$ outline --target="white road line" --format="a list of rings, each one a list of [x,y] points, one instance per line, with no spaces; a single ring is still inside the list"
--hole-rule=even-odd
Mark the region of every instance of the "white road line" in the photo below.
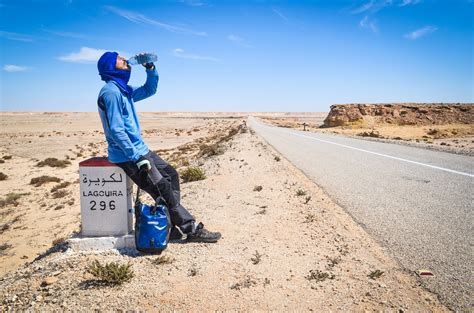
[[[367,153],[384,157],[405,162],[427,167],[448,172],[456,174],[470,177],[474,178],[474,174],[467,173],[436,166],[423,163],[406,159],[401,158],[388,155],[371,151],[350,146],[329,141],[316,138],[309,136],[283,130],[276,128],[274,128],[278,131],[302,137],[307,138],[318,141],[351,149]],[[271,126],[261,125],[262,126],[270,127]]]

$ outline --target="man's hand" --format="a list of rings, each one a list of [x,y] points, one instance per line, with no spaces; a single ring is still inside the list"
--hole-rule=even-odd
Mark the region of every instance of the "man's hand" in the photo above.
[[[151,170],[151,166],[150,161],[145,158],[144,156],[139,156],[141,157],[137,160],[136,164],[140,171],[145,170],[147,171]]]
[[[147,70],[154,69],[155,66],[153,62],[149,63],[146,63],[142,64]]]

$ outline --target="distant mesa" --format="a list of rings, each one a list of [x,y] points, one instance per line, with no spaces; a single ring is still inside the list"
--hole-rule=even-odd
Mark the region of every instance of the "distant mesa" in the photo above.
[[[416,126],[454,124],[474,124],[474,103],[391,103],[389,104],[355,104],[333,105],[328,115],[324,121],[324,127],[350,126],[353,127],[367,127],[384,124],[399,125],[412,125]]]

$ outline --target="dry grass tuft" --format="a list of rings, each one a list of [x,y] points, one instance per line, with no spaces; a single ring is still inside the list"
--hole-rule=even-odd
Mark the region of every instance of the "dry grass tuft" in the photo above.
[[[305,220],[304,223],[311,223],[315,221],[316,221],[316,216],[314,214],[310,213],[305,216]]]
[[[256,265],[261,262],[261,259],[263,255],[258,252],[258,250],[256,250],[254,255],[251,259],[252,263],[255,265]]]
[[[199,271],[196,265],[197,264],[192,264],[191,268],[189,269],[188,276],[194,277],[195,276],[199,273]]]
[[[61,189],[59,190],[58,190],[52,193],[52,198],[55,199],[62,198],[68,195],[69,193],[65,190]]]
[[[55,186],[51,189],[51,192],[56,192],[58,190],[65,188],[70,185],[70,182],[65,182],[61,183]]]
[[[183,182],[189,182],[203,180],[207,177],[206,176],[204,170],[198,167],[189,167],[182,171],[181,171],[180,175],[183,180]]]
[[[60,204],[62,205],[58,205],[53,209],[56,210],[60,210],[64,208],[64,205]]]
[[[55,246],[63,244],[66,240],[66,237],[61,237],[57,238],[52,241],[52,245]]]
[[[334,279],[335,277],[335,275],[327,272],[322,272],[319,270],[310,270],[310,274],[305,277],[306,279],[310,281],[321,282],[327,279]]]
[[[30,182],[30,185],[35,185],[33,186],[38,187],[46,183],[51,182],[60,182],[61,180],[60,178],[49,176],[43,175],[43,176],[32,178]]]
[[[6,199],[0,199],[0,207],[4,207],[9,205],[18,206],[19,204],[18,199],[25,195],[29,195],[29,193],[8,193],[5,198]]]
[[[198,154],[200,156],[209,156],[220,155],[224,153],[224,152],[221,148],[220,150],[219,144],[211,144],[209,145],[205,144],[201,144],[199,148],[200,150]]]
[[[369,132],[367,131],[359,133],[359,134],[356,135],[364,137],[381,138],[382,137],[378,131],[372,130]]]
[[[298,189],[296,192],[296,196],[302,196],[306,195],[306,191],[302,189]]]
[[[176,260],[173,258],[165,255],[163,256],[158,256],[156,259],[152,260],[152,263],[156,265],[167,264],[171,264]]]
[[[240,290],[244,288],[249,288],[253,286],[257,285],[257,283],[252,277],[248,276],[247,276],[241,281],[236,283],[231,286],[230,285],[230,289],[236,290]]]
[[[11,244],[5,243],[6,244],[1,244],[0,247],[0,256],[6,255],[6,250],[10,249],[12,246]]]
[[[39,162],[38,162],[36,166],[41,167],[47,166],[54,167],[64,168],[71,164],[71,162],[67,160],[59,160],[56,158],[48,158],[44,160]]]
[[[383,271],[379,270],[374,270],[376,271],[372,271],[368,276],[370,278],[374,280],[376,280],[376,279],[381,277],[384,273]]]
[[[119,285],[125,282],[129,281],[134,277],[134,273],[132,268],[132,264],[121,265],[117,263],[113,262],[107,263],[103,266],[98,260],[94,260],[89,266],[87,270],[90,273],[99,280],[109,284],[115,285]]]

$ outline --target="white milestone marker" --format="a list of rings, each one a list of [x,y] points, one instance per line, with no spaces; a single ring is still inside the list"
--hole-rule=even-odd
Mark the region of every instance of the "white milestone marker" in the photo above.
[[[83,161],[79,163],[81,215],[82,227],[82,236],[88,237],[103,236],[119,236],[129,234],[133,228],[132,189],[132,182],[121,168],[111,163],[105,157],[96,157]]]

